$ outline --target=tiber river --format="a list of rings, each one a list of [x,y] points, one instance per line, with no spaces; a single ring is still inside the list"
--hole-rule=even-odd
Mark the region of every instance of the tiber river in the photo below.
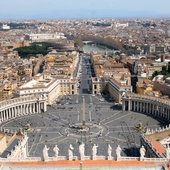
[[[104,53],[106,49],[105,47],[102,47],[95,44],[84,44],[83,47],[84,52],[87,53],[91,52],[91,51]]]

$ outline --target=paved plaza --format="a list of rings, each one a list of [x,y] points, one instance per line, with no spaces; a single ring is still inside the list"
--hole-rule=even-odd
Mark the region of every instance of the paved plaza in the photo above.
[[[109,102],[105,100],[100,100],[104,98],[100,95],[93,96],[89,94],[82,95],[64,96],[61,99],[61,104],[54,104],[51,106],[49,106],[47,112],[19,117],[2,124],[2,128],[17,130],[21,127],[25,129],[29,123],[33,131],[28,132],[29,139],[27,144],[29,145],[28,150],[30,156],[42,156],[42,151],[45,144],[50,148],[49,152],[49,156],[54,156],[53,148],[57,144],[60,149],[59,155],[63,156],[68,155],[68,148],[71,143],[74,148],[73,154],[78,156],[78,148],[80,143],[84,142],[86,147],[85,154],[88,156],[92,155],[92,148],[93,144],[98,144],[98,155],[107,156],[107,148],[109,143],[112,148],[112,156],[116,156],[115,150],[118,145],[120,145],[122,149],[122,155],[135,156],[139,156],[138,150],[140,143],[140,136],[141,132],[136,128],[140,123],[142,126],[155,129],[161,126],[165,126],[167,123],[157,119],[144,114],[132,112],[124,111],[121,110],[121,106],[117,105],[116,106],[113,102]],[[82,131],[82,103],[84,97],[85,102],[86,110],[85,108],[86,118],[86,131]]]
[[[28,140],[28,151],[30,156],[42,156],[42,152],[45,144],[50,148],[49,152],[49,156],[54,156],[53,148],[57,144],[60,150],[59,153],[60,156],[68,156],[68,149],[70,144],[72,144],[74,148],[73,154],[76,156],[80,155],[78,149],[81,142],[85,143],[85,156],[92,156],[92,146],[97,143],[98,149],[97,155],[108,156],[107,150],[109,143],[112,148],[112,156],[116,156],[115,150],[119,144],[122,149],[122,156],[139,156],[140,139],[140,135],[147,127],[152,129],[168,125],[168,123],[157,119],[148,115],[133,112],[123,111],[121,105],[116,104],[109,96],[106,100],[106,96],[89,94],[91,89],[91,78],[94,74],[89,57],[83,57],[75,73],[80,83],[79,95],[66,96],[66,95],[59,97],[60,104],[55,103],[51,106],[48,106],[47,112],[19,117],[2,124],[2,128],[17,130],[20,128],[26,129],[28,124],[32,127],[32,131],[28,132],[29,139]],[[85,101],[85,128],[82,129],[83,97]],[[139,124],[143,127],[142,131],[137,128]]]

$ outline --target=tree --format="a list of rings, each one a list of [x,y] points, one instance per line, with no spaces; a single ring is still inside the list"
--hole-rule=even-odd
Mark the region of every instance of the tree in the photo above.
[[[158,75],[158,71],[154,71],[152,75],[152,78],[156,77]]]
[[[22,47],[14,49],[14,50],[19,52],[17,53],[23,58],[29,58],[31,56],[35,56],[35,58],[37,54],[39,54],[46,55],[49,51],[49,47],[55,47],[55,44],[54,43],[44,42],[34,42],[36,43],[32,43],[30,46],[26,47]]]
[[[168,62],[168,73],[170,73],[170,62]]]
[[[81,38],[76,37],[74,40],[75,44],[75,47],[79,46],[82,47],[83,46],[83,42],[82,42]]]
[[[161,71],[163,75],[166,75],[166,68],[167,70],[166,66],[162,66],[162,71]]]

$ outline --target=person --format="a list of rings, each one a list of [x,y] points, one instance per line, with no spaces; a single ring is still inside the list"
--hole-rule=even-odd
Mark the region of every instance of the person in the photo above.
[[[83,142],[79,147],[80,158],[82,158],[80,159],[84,158],[85,154],[84,151],[85,153],[85,144]]]
[[[143,158],[144,158],[146,150],[145,149],[143,145],[140,149],[140,157]]]
[[[46,144],[43,150],[43,153],[44,161],[48,160],[49,157],[48,152],[49,148],[47,148]]]
[[[121,152],[122,150],[119,145],[118,145],[116,149],[116,153],[118,159],[119,158],[121,157]]]
[[[113,156],[111,156],[112,150],[112,148],[109,143],[108,148],[108,156],[111,157]]]
[[[94,158],[97,154],[97,151],[98,145],[94,144],[92,149],[93,153]]]
[[[57,145],[56,144],[53,150],[55,153],[55,157],[58,157],[59,151],[59,149]]]

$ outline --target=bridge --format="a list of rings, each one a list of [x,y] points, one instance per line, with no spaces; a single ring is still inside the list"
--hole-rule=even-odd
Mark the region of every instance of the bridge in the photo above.
[[[91,44],[95,42],[92,41],[83,41],[83,44]]]

